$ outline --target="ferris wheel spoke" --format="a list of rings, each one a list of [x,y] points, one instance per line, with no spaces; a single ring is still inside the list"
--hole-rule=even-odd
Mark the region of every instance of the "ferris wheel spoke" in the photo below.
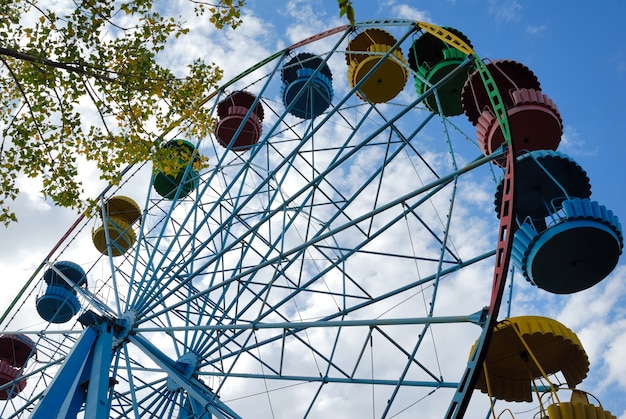
[[[412,364],[412,361],[415,357],[422,341],[424,334],[425,333],[421,333],[420,336],[408,358],[402,371],[398,378],[398,381],[395,386],[394,386],[390,396],[381,416],[386,417],[390,409],[394,402],[403,382],[406,378],[408,371]]]
[[[387,333],[382,329],[381,325],[378,325],[373,328],[390,343],[409,360],[409,362],[418,367],[430,377],[435,386],[439,384],[443,380],[440,373],[438,375],[431,371],[429,367],[420,362],[416,356],[411,354]],[[421,345],[423,338],[427,332],[431,325],[439,323],[435,317],[431,317],[429,322],[425,322],[419,334],[420,338],[416,346],[416,352]],[[457,323],[459,323],[463,321],[476,323],[477,319],[476,316],[468,316],[464,318],[446,319],[451,321]],[[406,369],[408,370],[408,364]]]
[[[253,232],[257,231],[256,228],[252,228],[243,233],[242,238],[242,239],[237,240],[240,241],[244,239],[250,234],[254,234]],[[231,245],[227,248],[224,250],[229,250],[233,247],[236,242],[235,240],[232,245]],[[262,225],[264,220],[259,221],[256,226],[258,226]],[[366,187],[362,187],[354,196],[356,197],[360,191],[364,189]],[[299,194],[303,194],[307,189],[303,188]],[[213,261],[211,260],[205,265],[210,265]],[[331,217],[329,221],[330,224],[333,220],[333,217]],[[280,207],[278,210],[273,211],[273,213],[280,211]],[[326,173],[325,171],[320,177],[323,177]],[[348,201],[348,203],[344,205],[346,206],[352,201]],[[338,215],[341,213],[337,212],[336,214]],[[373,212],[374,215],[377,212]],[[180,285],[183,286],[182,282]],[[465,167],[464,169],[461,170],[465,170]],[[451,179],[451,177],[448,178]],[[293,198],[290,199],[293,200]]]
[[[91,239],[101,254],[85,262],[80,230],[93,221],[85,220],[42,265],[43,281],[30,281],[5,315],[13,335],[31,336],[37,352],[17,379],[0,382],[0,392],[13,391],[0,416],[26,414],[40,404],[44,387],[53,387],[67,364],[84,363],[67,394],[89,393],[78,414],[92,417],[102,404],[101,417],[312,417],[327,415],[331,404],[334,414],[382,417],[422,414],[421,405],[465,408],[479,364],[455,355],[470,350],[475,339],[483,350],[496,314],[484,308],[490,297],[480,289],[493,261],[506,262],[501,249],[489,247],[488,220],[476,209],[493,180],[496,184],[507,147],[484,143],[471,120],[452,118],[467,111],[460,97],[464,81],[478,71],[496,120],[508,133],[504,104],[510,99],[493,90],[495,82],[460,32],[402,19],[360,23],[322,33],[278,52],[225,83],[204,101],[216,120],[215,129],[204,142],[190,143],[179,131],[166,134],[163,146],[205,156],[211,164],[200,169],[195,161],[168,178],[164,172],[152,173],[148,166],[129,175],[119,189],[109,188],[101,196],[102,212],[94,218]],[[110,211],[111,202],[128,203],[137,199],[140,216],[127,231],[128,246],[116,244],[113,229],[98,243],[94,232],[120,214]],[[12,306],[37,307],[42,296],[47,303],[69,304],[64,327],[50,314],[45,324],[20,315]],[[82,345],[82,330],[108,328],[111,334],[96,339],[82,359],[73,355]],[[79,285],[62,269],[83,264],[89,284]],[[446,68],[426,57],[431,34]],[[47,286],[60,284],[68,299],[47,295]],[[512,189],[503,182],[495,199],[499,206]],[[137,192],[136,179],[145,180],[146,195]],[[110,346],[112,359],[100,353]],[[404,87],[411,78],[415,92]],[[161,183],[165,177],[173,182],[167,188]],[[468,379],[457,380],[463,368]],[[402,51],[410,43],[408,60]],[[482,119],[482,104],[474,117]],[[482,156],[471,160],[477,147]]]
[[[129,340],[140,349],[166,373],[171,386],[176,386],[184,388],[189,396],[199,401],[212,413],[219,417],[223,417],[234,418],[239,417],[235,412],[219,400],[211,390],[207,386],[193,378],[184,374],[169,357],[162,352],[146,339],[139,335],[129,336]]]
[[[112,222],[114,226],[116,226],[115,221],[109,221],[106,209],[105,201],[101,198],[100,203],[101,208],[100,210],[103,221],[107,228],[104,228],[105,238],[107,245],[106,255],[111,274],[111,283],[114,293],[114,300],[115,304],[114,308],[118,314],[121,313],[120,294],[121,296],[120,290],[118,287],[115,263],[113,258],[115,245],[113,240],[111,238],[111,234],[108,227]]]
[[[279,339],[284,339],[289,336],[294,336],[304,344],[309,345],[305,338],[297,336],[309,329],[339,329],[349,327],[366,327],[371,330],[376,330],[387,340],[395,345],[397,349],[413,363],[421,368],[431,376],[434,380],[438,380],[437,376],[433,373],[428,372],[426,368],[394,341],[394,339],[381,328],[392,326],[413,325],[423,325],[427,327],[434,324],[461,323],[468,323],[481,324],[482,311],[471,315],[455,316],[411,318],[385,318],[360,320],[334,319],[322,319],[315,321],[292,321],[264,323],[262,322],[246,324],[239,323],[230,325],[224,324],[194,326],[184,326],[167,328],[157,327],[143,327],[138,330],[142,333],[150,333],[161,332],[172,333],[185,330],[201,330],[205,331],[216,330],[226,333],[238,330],[243,331],[249,336],[248,332],[267,330],[277,330],[266,340],[257,340],[249,345],[239,345],[240,350],[225,355],[221,354],[219,359],[226,359],[237,355],[242,351],[251,353],[256,349]],[[215,347],[212,351],[201,352],[208,366],[216,362],[210,358],[217,354],[219,348]],[[319,357],[326,358],[323,354],[313,348],[312,349]],[[425,334],[420,332],[420,343]],[[330,359],[324,359],[331,364]]]
[[[129,417],[131,413],[138,417],[144,412],[149,410],[148,403],[157,403],[163,392],[166,385],[166,378],[162,377],[147,381],[143,380],[141,376],[137,376],[132,382],[124,383],[127,384],[126,390],[121,390],[115,393],[114,399],[111,402],[111,416],[124,417]],[[148,372],[135,366],[132,369],[133,374]]]
[[[323,179],[323,176],[321,176],[319,177]]]
[[[111,371],[111,381],[117,383],[126,381],[128,385],[128,390],[121,391],[117,391],[109,401],[109,409],[111,416],[120,415],[120,412],[124,412],[125,415],[129,415],[131,411],[137,416],[139,416],[138,407],[139,405],[136,396],[136,391],[140,390],[134,379],[131,366],[127,360],[129,360],[128,347],[126,342],[121,342],[121,344],[114,353],[114,359]],[[139,377],[137,381],[142,381]]]
[[[391,207],[402,203],[408,201],[411,197],[419,195],[425,191],[432,190],[432,186],[427,185],[426,187],[418,189],[412,193],[393,202],[372,212],[373,213],[381,212]],[[309,244],[305,244],[293,249],[285,254],[279,259],[275,258],[264,261],[262,264],[256,267],[257,271],[262,267],[274,264],[281,261],[285,257],[301,254],[303,250],[307,248]],[[352,222],[339,227],[335,230],[327,232],[318,236],[314,241],[314,243],[334,235],[339,231],[341,231],[361,221],[361,219],[356,219]],[[247,274],[254,272],[245,272],[239,275],[233,276],[230,280],[220,283],[218,286],[212,287],[204,291],[200,291],[197,295],[204,294],[208,294],[215,289],[218,289],[235,281]],[[442,178],[435,182],[435,186],[453,180],[455,175],[453,174]],[[364,245],[368,241],[364,241],[358,248],[352,249],[352,253]],[[316,278],[307,283],[304,288],[315,282]],[[397,216],[395,221],[388,224],[391,225],[404,215]],[[178,305],[185,304],[186,299],[176,304]],[[370,216],[361,216],[362,219],[368,219]],[[149,320],[151,316],[146,316],[144,319]],[[283,302],[290,300],[287,297]],[[152,316],[159,315],[158,312]],[[296,260],[295,256],[292,260]],[[464,168],[461,171],[468,169]],[[211,265],[208,262],[207,266]],[[176,308],[171,306],[169,308]]]
[[[367,245],[367,244],[378,235],[383,233],[388,227],[395,225],[396,221],[401,218],[404,214],[400,214],[396,219],[392,219],[388,224],[381,227],[380,230],[366,238],[360,243],[356,243],[352,249],[339,257],[336,256],[327,258],[330,265],[324,270],[320,271],[317,275],[313,276],[310,281],[295,289],[293,294],[287,295],[283,301],[275,303],[274,309],[280,306],[284,303],[293,299],[297,293],[304,292],[308,292],[310,286],[316,282],[320,278],[321,278],[331,270],[339,267],[341,263],[346,261],[351,256]],[[289,267],[289,263],[280,271],[284,272]],[[291,261],[296,260],[294,256]]]
[[[248,373],[232,373],[228,375],[232,378],[277,381],[282,381],[298,383],[303,382],[333,384],[354,384],[371,386],[371,385],[388,387],[390,388],[397,385],[398,381],[394,379],[351,378],[339,377],[327,377],[316,375],[303,376],[297,375],[287,375],[285,374],[277,376],[252,374]],[[455,381],[436,381],[403,380],[402,385],[410,387],[437,388],[454,388],[458,387],[459,383]],[[205,377],[222,377],[222,372],[211,372],[207,371],[200,374]]]

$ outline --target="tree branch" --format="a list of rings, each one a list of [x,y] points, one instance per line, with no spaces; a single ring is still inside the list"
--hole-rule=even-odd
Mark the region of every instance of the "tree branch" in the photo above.
[[[85,65],[80,65],[58,62],[42,57],[32,55],[16,50],[4,47],[0,47],[0,55],[6,56],[40,65],[56,68],[82,75],[96,78],[110,82],[115,81],[114,78],[104,76],[95,72],[87,70]]]

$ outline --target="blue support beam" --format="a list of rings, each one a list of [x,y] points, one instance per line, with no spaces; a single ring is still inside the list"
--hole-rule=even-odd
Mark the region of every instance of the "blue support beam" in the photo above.
[[[186,391],[188,398],[196,400],[191,403],[196,416],[221,419],[238,419],[240,416],[219,399],[215,394],[195,378],[189,378],[177,368],[176,363],[155,346],[148,340],[139,335],[129,335],[129,341],[138,347],[158,365],[162,370],[168,374],[168,378],[174,382]]]
[[[110,407],[108,398],[109,382],[109,366],[111,365],[113,336],[111,324],[103,323],[100,326],[100,332],[98,338],[94,344],[92,355],[86,369],[89,373],[89,383],[85,405],[85,410],[89,413],[89,417],[95,419],[108,419]]]
[[[88,327],[83,333],[72,350],[67,357],[61,368],[46,391],[43,398],[34,411],[31,417],[33,419],[48,419],[52,417],[75,418],[85,398],[80,393],[84,391],[80,386],[85,366],[89,360],[92,349],[98,335],[96,328],[92,327]]]
[[[65,360],[51,384],[45,392],[42,400],[37,406],[31,417],[33,419],[47,419],[51,417],[68,418],[76,418],[78,413],[83,407],[89,418],[98,419],[105,419],[109,417],[109,403],[108,399],[109,381],[109,367],[111,363],[113,337],[112,326],[106,322],[102,322],[98,325],[91,325],[85,329],[72,350]]]

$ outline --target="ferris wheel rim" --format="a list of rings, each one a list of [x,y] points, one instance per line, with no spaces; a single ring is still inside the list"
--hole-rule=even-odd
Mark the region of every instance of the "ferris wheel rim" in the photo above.
[[[296,49],[310,44],[320,39],[320,37],[313,37],[308,40],[295,44],[280,52],[271,56],[267,59],[262,61],[263,65],[267,64],[274,60],[284,56],[284,54],[291,52]],[[252,68],[232,79],[215,92],[215,95],[207,98],[207,102],[217,97],[221,94],[229,87],[258,67],[259,66],[253,66]],[[465,167],[459,168],[457,173],[448,174],[449,179],[452,179],[471,168],[478,165],[487,163],[491,160],[497,158],[496,154],[480,159],[478,164],[475,162]],[[244,326],[240,328],[253,329],[257,330],[261,329],[274,327],[275,328],[283,329],[297,326],[297,322],[286,323],[279,327],[275,325],[266,325],[261,322]],[[143,317],[137,323],[136,331],[140,332],[142,331],[149,332],[156,331],[157,327],[142,327],[142,323],[147,322],[160,315],[155,315],[152,317]],[[463,321],[477,324],[482,326],[481,311],[467,316]],[[392,203],[389,203],[389,208],[397,205],[401,202],[409,200],[422,192],[416,191],[413,196],[409,195],[400,197]],[[334,325],[331,320],[325,319],[327,326],[345,326],[347,327],[351,325],[350,321],[344,320],[338,321]],[[390,24],[399,26],[406,25],[416,25],[416,22],[412,21],[399,19],[400,20],[392,20]],[[363,22],[355,26],[360,28],[365,28],[379,24],[379,21],[372,21],[370,22]],[[130,293],[126,302],[126,311],[122,310],[117,310],[119,315],[134,310],[128,305],[131,304]],[[320,242],[325,239],[334,237],[337,231],[329,231],[317,239]],[[279,262],[279,259],[284,255],[277,255],[275,258],[264,262],[266,266]],[[327,31],[322,33],[323,37],[334,35],[340,32],[338,29]],[[452,387],[455,385],[450,382],[442,382],[437,383],[441,387]],[[416,318],[399,320],[398,323],[414,321],[412,322],[417,323],[421,321]],[[242,273],[239,277],[236,276],[230,279],[231,283],[235,284],[246,273]],[[376,322],[359,322],[358,326],[372,326]],[[144,307],[138,312],[146,311],[154,310],[154,305]],[[344,25],[341,30],[345,31],[345,36],[349,35],[351,29]],[[438,323],[440,320],[434,317],[428,317],[425,319],[430,319],[430,323]],[[383,213],[387,208],[383,206],[376,208],[377,213]],[[494,253],[489,253],[477,258],[477,260],[489,257]],[[163,331],[171,330],[172,332],[176,330],[165,326],[159,329]],[[299,326],[303,328],[307,325],[312,327],[313,323],[303,323]],[[175,275],[182,273],[185,268],[181,266]],[[373,216],[372,212],[364,215],[364,219],[368,218]],[[222,154],[223,162],[227,157],[227,153]],[[358,224],[359,220],[354,220],[351,222],[355,225]],[[341,314],[337,314],[338,317],[348,314],[348,312]],[[299,249],[292,249],[292,253],[296,253]],[[213,288],[214,289],[224,286],[224,284],[222,284]],[[216,330],[220,328],[218,326],[210,328]],[[204,293],[208,294],[210,292],[208,288]],[[421,382],[414,382],[415,385],[421,384]],[[411,384],[411,380],[407,380],[407,384]],[[321,377],[320,381],[323,382],[325,379]],[[227,329],[227,326],[223,326],[222,329]],[[329,378],[326,378],[327,381],[333,381]],[[165,234],[160,234],[159,239],[164,235]],[[329,119],[330,115],[323,118]],[[188,330],[193,331],[193,326]],[[171,310],[177,307],[170,307]],[[385,321],[380,321],[381,325]],[[210,263],[206,262],[207,267]],[[443,183],[444,179],[439,181]],[[139,240],[145,240],[140,237]],[[56,250],[54,248],[51,254]],[[451,268],[452,271],[457,268]],[[191,283],[191,277],[188,282]],[[353,91],[357,91],[355,87]],[[260,221],[258,225],[262,225]],[[198,292],[199,296],[202,292]],[[233,376],[237,375],[233,372]],[[197,296],[192,298],[192,299],[197,298]],[[181,306],[185,304],[182,302]],[[106,191],[102,194],[105,195]],[[332,32],[336,30],[338,32]],[[187,239],[190,241],[193,239]],[[309,244],[303,245],[303,247]],[[446,320],[452,320],[450,318]],[[232,327],[235,329],[238,327]]]

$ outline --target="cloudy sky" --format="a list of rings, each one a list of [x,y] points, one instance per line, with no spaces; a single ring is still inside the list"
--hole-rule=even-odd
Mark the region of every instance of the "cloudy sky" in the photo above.
[[[626,172],[622,159],[626,152],[621,124],[626,112],[623,94],[626,90],[626,46],[621,42],[626,21],[626,2],[615,0],[604,1],[600,7],[562,1],[534,2],[483,0],[424,2],[406,2],[390,0],[355,1],[357,21],[397,18],[418,20],[460,29],[471,41],[480,58],[517,60],[531,68],[540,80],[543,91],[558,105],[563,120],[564,134],[558,150],[571,157],[587,171],[592,186],[593,198],[626,219],[626,204],[622,180]],[[511,309],[513,315],[545,315],[559,320],[578,334],[589,356],[591,370],[580,387],[596,395],[606,409],[622,419],[626,418],[626,366],[623,362],[623,347],[626,341],[626,266],[622,261],[609,277],[595,287],[571,296],[560,296],[538,292],[517,274]],[[225,70],[225,82],[274,53],[305,38],[346,23],[338,15],[335,0],[305,1],[249,0],[240,29],[217,32],[183,8],[188,3],[181,1],[167,3],[188,17],[192,30],[189,37],[167,49],[161,58],[175,67],[192,57],[201,56],[214,61]],[[21,222],[0,232],[0,269],[8,292],[3,292],[0,300],[5,306],[74,221],[77,214],[51,206],[38,195],[36,182],[23,181],[22,191],[26,192],[14,205]],[[454,244],[461,253],[475,254],[496,237],[490,189],[480,179],[470,178],[468,187],[476,186],[471,198],[467,189],[460,188],[458,202],[460,214],[473,221],[465,233],[456,236]],[[454,285],[463,289],[442,288],[440,297],[443,314],[449,307],[480,308],[490,282],[469,285],[456,277]],[[455,343],[453,334],[438,337],[443,364],[463,363],[467,356],[467,348]],[[144,203],[149,177],[141,171],[126,185],[125,193]],[[333,82],[338,96],[348,91],[345,75],[336,70]],[[70,250],[72,258],[82,258],[81,263],[90,264],[97,257],[74,247]],[[96,196],[103,186],[84,173],[86,192]],[[490,264],[470,269],[468,275],[489,275]],[[477,392],[476,412],[485,412],[485,396]],[[408,101],[414,93],[410,81],[399,97]],[[320,53],[330,48],[324,40],[310,47]],[[366,175],[355,170],[348,174],[357,183]],[[394,167],[400,179],[406,175],[404,164]],[[533,408],[524,405],[510,407],[517,413]],[[338,128],[327,132],[339,136],[348,135]],[[433,164],[439,165],[438,154],[432,149]],[[233,400],[241,394],[225,385],[224,391],[233,391]],[[268,114],[265,127],[277,118]],[[459,158],[468,160],[476,156],[460,154]],[[461,301],[454,299],[460,295],[472,296]],[[389,194],[406,192],[400,187]],[[379,274],[371,268],[372,279]],[[474,297],[479,301],[475,304],[468,303]],[[351,396],[338,392],[345,400]],[[95,223],[87,224],[87,232]],[[298,186],[286,184],[285,189]]]

